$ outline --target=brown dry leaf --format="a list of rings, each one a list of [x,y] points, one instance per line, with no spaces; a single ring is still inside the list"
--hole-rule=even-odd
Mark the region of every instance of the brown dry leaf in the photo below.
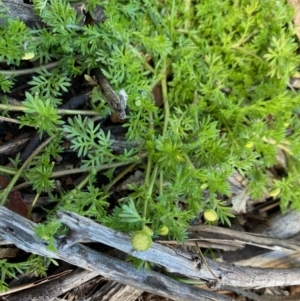
[[[243,189],[240,193],[232,197],[232,206],[233,210],[237,213],[245,213],[246,211],[246,206],[247,202],[250,198],[247,192],[246,193],[246,189]]]
[[[290,295],[293,296],[299,294],[300,294],[300,286],[298,285],[294,286],[290,286],[289,290],[290,288]]]
[[[19,254],[20,256],[20,250],[14,247],[4,247],[2,246],[0,250],[0,257],[1,259],[8,258],[14,258],[18,256]]]
[[[28,213],[28,208],[23,199],[19,191],[16,190],[9,193],[8,198],[4,206],[14,212],[24,217],[27,217]],[[9,182],[9,181],[5,176],[1,175],[0,176],[0,189],[4,189],[8,186]]]

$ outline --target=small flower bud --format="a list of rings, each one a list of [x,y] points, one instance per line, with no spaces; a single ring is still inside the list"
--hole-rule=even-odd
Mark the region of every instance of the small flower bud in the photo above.
[[[151,246],[152,244],[152,240],[149,234],[144,230],[142,230],[134,232],[131,238],[131,244],[134,248],[135,249],[139,251],[144,251],[148,250]]]
[[[205,220],[210,221],[208,222],[213,222],[217,220],[218,219],[218,215],[217,214],[214,210],[210,209],[208,211],[207,209],[204,213],[204,216]]]
[[[160,235],[164,236],[168,234],[169,230],[167,226],[162,226],[160,230]]]

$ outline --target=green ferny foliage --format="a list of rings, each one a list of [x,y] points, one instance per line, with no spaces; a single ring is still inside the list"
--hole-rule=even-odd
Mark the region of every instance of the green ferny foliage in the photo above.
[[[269,190],[281,200],[281,207],[284,211],[289,207],[300,209],[299,197],[300,192],[299,177],[296,171],[300,168],[299,94],[287,88],[288,80],[297,70],[300,61],[296,51],[298,47],[292,23],[293,10],[283,1],[218,0],[188,1],[168,0],[160,1],[116,0],[102,1],[92,0],[86,1],[86,8],[92,16],[96,5],[103,5],[107,18],[103,23],[92,25],[80,25],[80,20],[67,0],[34,0],[34,7],[46,26],[42,28],[28,29],[21,21],[8,19],[0,28],[4,34],[0,39],[0,58],[13,66],[18,66],[23,56],[28,52],[33,53],[42,65],[30,81],[31,91],[26,94],[24,113],[20,118],[21,124],[34,127],[52,136],[62,132],[72,140],[71,149],[84,157],[83,167],[92,170],[87,191],[82,192],[87,203],[79,204],[74,197],[74,191],[64,194],[58,202],[58,210],[73,207],[76,212],[89,216],[87,208],[91,208],[91,215],[106,225],[128,233],[140,230],[147,224],[154,231],[154,238],[164,226],[168,228],[168,237],[181,241],[185,239],[189,222],[201,212],[212,210],[216,212],[220,221],[230,224],[231,213],[226,201],[231,192],[227,179],[236,170],[249,179],[248,192],[252,198],[259,199]],[[137,142],[136,146],[119,157],[110,152],[110,133],[106,134],[89,118],[74,117],[69,119],[67,124],[60,118],[58,106],[61,102],[60,96],[70,85],[71,78],[80,74],[88,74],[92,68],[100,68],[116,90],[124,89],[128,95],[129,116],[124,126],[127,130],[126,136],[127,142]],[[140,169],[144,171],[144,184],[129,186],[132,192],[121,200],[122,204],[107,216],[107,194],[94,189],[94,175],[105,164],[112,166],[106,172],[111,176],[116,166],[127,162],[139,164]],[[287,155],[288,169],[285,176],[272,182],[268,180],[267,169],[275,165],[278,148]],[[16,71],[11,73],[0,71],[0,86],[4,93],[11,89]],[[95,89],[91,96],[93,109],[101,115],[110,110],[103,105],[101,96]],[[156,107],[152,91],[154,87],[161,87],[163,106]],[[43,184],[34,183],[38,192],[52,188],[52,181],[43,179]],[[37,169],[44,177],[51,176],[51,159],[42,158],[48,164],[46,170]],[[47,71],[47,64],[53,61],[57,62],[54,71]],[[146,152],[147,160],[142,162],[137,155],[141,152]],[[91,203],[92,198],[102,200],[97,207]]]

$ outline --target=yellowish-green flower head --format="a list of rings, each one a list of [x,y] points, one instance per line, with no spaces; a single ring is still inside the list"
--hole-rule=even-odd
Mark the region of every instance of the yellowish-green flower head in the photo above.
[[[146,230],[135,231],[131,238],[131,244],[134,248],[135,249],[139,251],[145,251],[149,249],[151,247],[152,243],[152,239],[150,235],[148,234]]]
[[[217,214],[214,210],[210,209],[208,211],[207,209],[204,213],[204,217],[206,221],[210,222],[214,222],[218,219],[218,215]]]

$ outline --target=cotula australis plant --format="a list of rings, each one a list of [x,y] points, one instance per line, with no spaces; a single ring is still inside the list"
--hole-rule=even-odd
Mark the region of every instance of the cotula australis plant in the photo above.
[[[231,211],[226,201],[231,192],[227,179],[235,170],[249,179],[248,192],[253,199],[258,199],[268,191],[279,199],[283,211],[289,206],[300,210],[299,198],[300,190],[298,173],[300,155],[299,122],[299,94],[286,88],[290,77],[297,72],[299,60],[292,21],[293,12],[285,1],[226,0],[182,1],[173,0],[159,1],[122,1],[116,0],[102,1],[92,0],[86,1],[86,9],[92,16],[97,5],[103,6],[106,18],[103,23],[84,26],[67,0],[34,0],[33,5],[45,26],[41,28],[27,28],[23,22],[7,18],[1,26],[0,59],[8,65],[10,70],[0,70],[0,87],[7,94],[13,86],[14,77],[23,71],[19,66],[26,54],[40,64],[29,83],[31,88],[26,93],[19,119],[21,125],[31,126],[53,138],[54,143],[43,151],[43,160],[31,159],[30,167],[18,175],[29,179],[38,193],[50,191],[51,186],[51,155],[61,152],[60,145],[64,137],[71,138],[71,149],[83,158],[83,168],[91,171],[90,176],[75,190],[57,197],[57,209],[71,210],[93,218],[108,226],[134,235],[132,241],[144,235],[145,247],[138,245],[139,250],[150,247],[152,238],[163,233],[179,241],[185,240],[188,223],[201,212],[208,212],[205,216],[230,224]],[[129,114],[124,125],[128,142],[139,142],[119,156],[111,153],[111,137],[89,118],[78,115],[65,121],[61,117],[62,112],[57,107],[62,103],[61,94],[69,88],[71,79],[79,74],[88,74],[93,68],[100,68],[115,89],[124,89],[128,95]],[[95,174],[105,165],[113,181],[114,167],[133,163],[144,172],[144,183],[130,186],[130,193],[123,198],[111,214],[107,214],[109,188],[94,188]],[[269,182],[266,171],[276,164],[276,153],[278,149],[284,150],[288,164],[284,177]],[[109,110],[96,88],[91,95],[91,106],[95,114],[104,116]],[[152,92],[155,87],[161,87],[163,106],[155,105]],[[2,108],[9,112],[14,108],[3,101]],[[27,177],[32,172],[43,175],[43,183],[38,176]]]

